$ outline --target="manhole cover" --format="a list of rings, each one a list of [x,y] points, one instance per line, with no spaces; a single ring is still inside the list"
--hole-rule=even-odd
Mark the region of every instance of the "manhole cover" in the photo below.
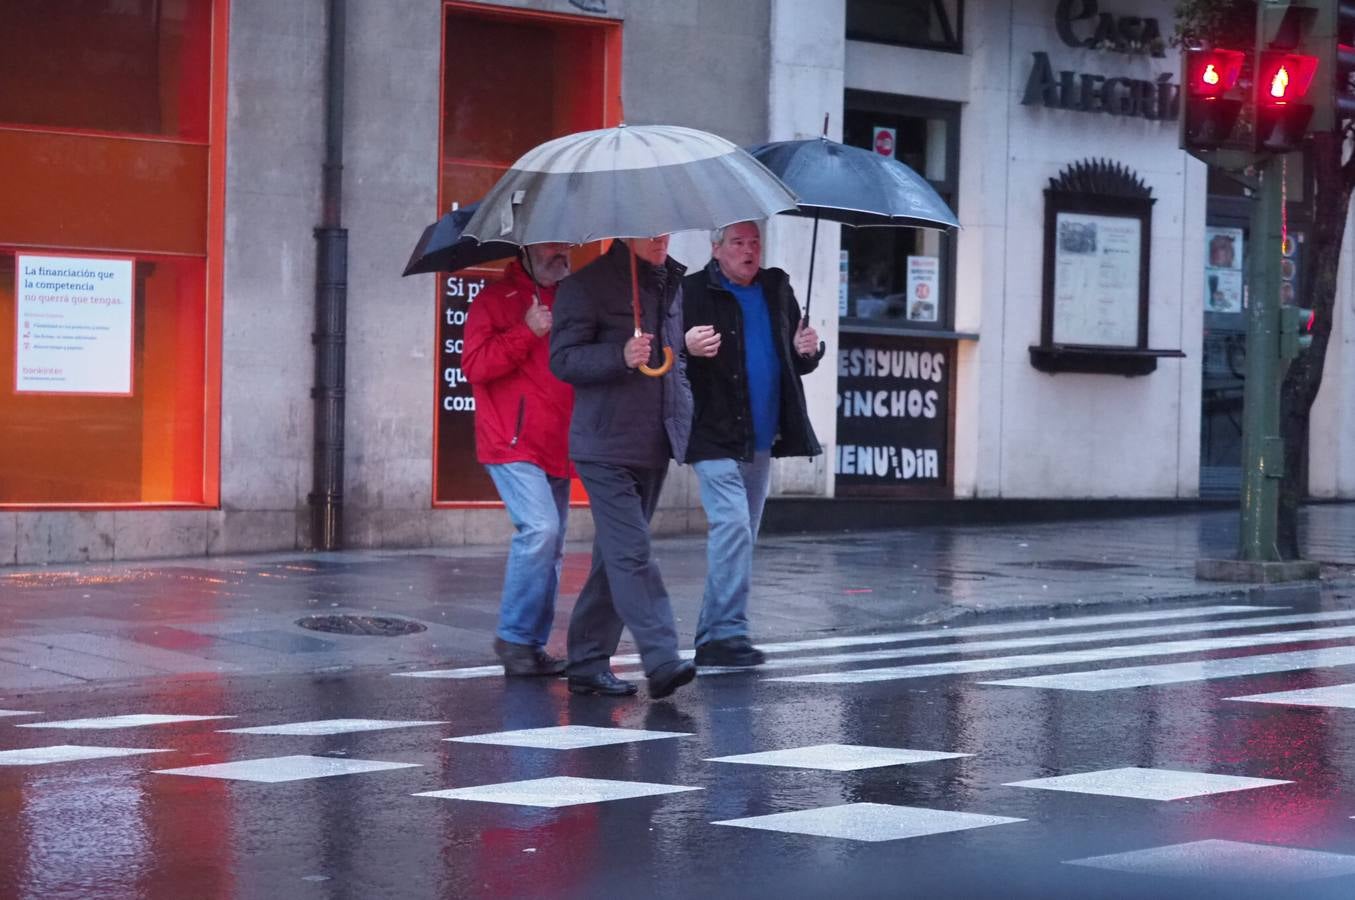
[[[418,633],[426,630],[426,626],[414,621],[390,617],[339,614],[337,615],[309,616],[298,620],[296,624],[305,629],[328,633],[373,636],[398,636]]]

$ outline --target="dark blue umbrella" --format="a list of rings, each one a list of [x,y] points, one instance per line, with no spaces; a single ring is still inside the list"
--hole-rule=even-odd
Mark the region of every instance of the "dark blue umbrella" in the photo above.
[[[517,244],[507,241],[488,241],[483,243],[463,234],[464,229],[479,206],[479,201],[447,212],[436,222],[426,228],[418,241],[402,274],[406,276],[419,273],[450,272],[515,256],[520,248]]]
[[[905,164],[866,149],[851,146],[822,138],[771,143],[750,148],[748,152],[761,162],[799,196],[799,208],[787,214],[825,219],[854,227],[873,226],[915,227],[948,230],[959,227],[957,216],[925,179]]]
[[[798,208],[784,214],[814,218],[808,288],[803,319],[808,322],[819,219],[824,219],[853,227],[886,226],[951,230],[960,227],[955,213],[923,177],[903,163],[871,151],[822,138],[768,143],[747,150],[799,196]]]

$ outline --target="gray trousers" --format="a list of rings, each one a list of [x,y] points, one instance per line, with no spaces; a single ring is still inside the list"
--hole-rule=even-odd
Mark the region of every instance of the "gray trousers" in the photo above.
[[[677,639],[670,599],[651,553],[649,527],[668,468],[651,469],[595,463],[575,462],[576,469],[588,493],[595,529],[592,568],[573,608],[568,631],[568,674],[582,676],[608,671],[624,627],[629,629],[639,650],[645,674],[651,674],[663,664],[678,661]]]

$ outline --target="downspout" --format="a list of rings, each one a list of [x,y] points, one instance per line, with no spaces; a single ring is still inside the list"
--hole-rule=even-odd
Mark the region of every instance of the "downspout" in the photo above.
[[[315,379],[311,394],[314,404],[313,487],[308,499],[311,510],[311,545],[318,550],[333,550],[341,547],[344,474],[345,367],[346,344],[347,230],[341,227],[344,75],[345,0],[329,0],[327,31],[327,54],[325,140],[326,153],[323,167],[322,222],[314,231],[317,243],[315,325],[312,341],[315,348]]]

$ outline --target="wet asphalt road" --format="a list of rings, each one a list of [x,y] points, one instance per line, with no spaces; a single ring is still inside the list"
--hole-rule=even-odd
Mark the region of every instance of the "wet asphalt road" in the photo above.
[[[1355,616],[1250,628],[1244,619],[1348,609],[1349,601],[1329,594],[1306,606],[1162,619],[1141,607],[1099,611],[1069,630],[1024,624],[957,642],[955,632],[924,630],[918,640],[782,652],[772,658],[820,661],[757,674],[711,674],[664,702],[571,697],[562,682],[392,677],[392,672],[181,679],[0,697],[0,709],[33,714],[0,717],[0,752],[65,744],[165,750],[140,756],[0,767],[0,898],[734,897],[1345,898],[1355,896],[1355,874],[1291,881],[1355,866],[1355,709],[1241,702],[1227,698],[1355,682],[1355,666],[1331,666],[1101,691],[982,684],[990,680],[1351,646],[1350,638],[1276,642],[1285,630],[1355,627]],[[874,842],[712,823],[855,803],[918,809],[998,817],[974,828]],[[1257,646],[1075,664],[998,667],[994,671],[842,684],[774,681],[775,677],[1186,640],[1258,636]],[[1128,767],[1287,781],[1170,801],[1011,786],[1013,782]],[[563,776],[695,788],[674,793],[553,808],[414,796],[418,793]],[[822,744],[895,748],[965,755],[851,771],[711,762],[711,758]],[[408,766],[279,784],[155,773],[159,770],[287,756],[376,761]],[[543,749],[448,741],[444,738],[565,725],[672,732],[679,736],[576,749]],[[1201,869],[1214,843],[1184,851],[1197,878],[1093,868],[1078,860],[1202,841],[1241,842],[1226,870]],[[223,729],[357,717],[437,723],[327,736],[221,733]],[[94,731],[24,728],[20,724],[141,713],[236,718]],[[956,649],[927,657],[823,662],[824,655],[944,646]],[[967,643],[1029,638],[1038,643],[1026,650],[965,649]],[[1290,860],[1262,855],[1268,846],[1341,854]],[[1096,632],[1164,628],[1162,635],[1098,640]],[[860,827],[882,811],[862,806],[841,819]],[[1097,617],[1138,609],[1136,622],[1105,622]]]

